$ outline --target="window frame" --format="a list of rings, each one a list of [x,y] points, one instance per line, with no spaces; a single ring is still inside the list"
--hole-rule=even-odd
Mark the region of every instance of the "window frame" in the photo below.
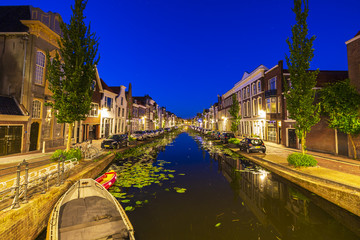
[[[44,52],[39,50],[36,51],[35,68],[34,84],[39,85],[43,86],[44,85],[46,61],[46,56]],[[39,55],[43,57],[43,59],[39,59]]]

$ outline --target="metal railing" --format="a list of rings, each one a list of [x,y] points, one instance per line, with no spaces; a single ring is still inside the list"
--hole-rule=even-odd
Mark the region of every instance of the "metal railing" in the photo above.
[[[97,148],[93,146],[91,141],[85,141],[85,142],[73,144],[72,148],[75,149],[80,149],[82,153],[82,157],[85,159],[90,159],[92,160],[98,157],[102,154],[102,151],[97,149]]]
[[[59,186],[64,183],[64,179],[69,176],[69,173],[72,168],[79,163],[77,158],[65,160],[65,156],[61,155],[57,161],[50,165],[49,166],[50,159],[34,163],[30,163],[24,160],[16,166],[2,169],[1,172],[6,173],[0,175],[4,180],[0,182],[0,210],[11,206],[11,209],[15,209],[20,207],[20,203],[28,203],[29,194],[33,194],[37,192],[44,194],[49,187],[53,185]],[[17,177],[7,179],[7,176],[12,176],[15,172]],[[38,169],[42,162],[46,167]]]

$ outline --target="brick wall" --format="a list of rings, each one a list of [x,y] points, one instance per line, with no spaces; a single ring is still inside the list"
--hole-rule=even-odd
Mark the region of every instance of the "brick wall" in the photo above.
[[[73,175],[65,181],[65,183],[58,187],[52,187],[44,194],[39,194],[34,197],[26,204],[21,204],[21,208],[17,209],[0,212],[0,239],[19,239],[23,240],[28,239],[34,239],[46,228],[50,214],[56,202],[76,181],[82,178],[94,178],[104,170],[114,158],[114,154],[105,156],[105,158],[97,162],[92,162],[89,164],[85,164],[81,169],[80,166]]]

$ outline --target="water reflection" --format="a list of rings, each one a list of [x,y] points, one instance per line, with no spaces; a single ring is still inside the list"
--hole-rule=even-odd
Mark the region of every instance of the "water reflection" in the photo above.
[[[215,146],[213,142],[198,136],[193,136],[195,140],[203,150],[209,151],[211,158],[218,162],[218,169],[231,185],[236,197],[240,198],[242,202],[254,215],[262,225],[281,239],[324,239],[324,235],[333,239],[360,239],[360,219],[354,215],[280,177],[258,166],[242,157],[231,157],[220,148]]]

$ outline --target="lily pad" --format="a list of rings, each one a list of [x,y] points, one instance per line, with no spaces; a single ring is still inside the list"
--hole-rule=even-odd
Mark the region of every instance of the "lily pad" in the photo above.
[[[136,208],[132,206],[131,206],[127,206],[125,209],[125,211],[132,211]]]

